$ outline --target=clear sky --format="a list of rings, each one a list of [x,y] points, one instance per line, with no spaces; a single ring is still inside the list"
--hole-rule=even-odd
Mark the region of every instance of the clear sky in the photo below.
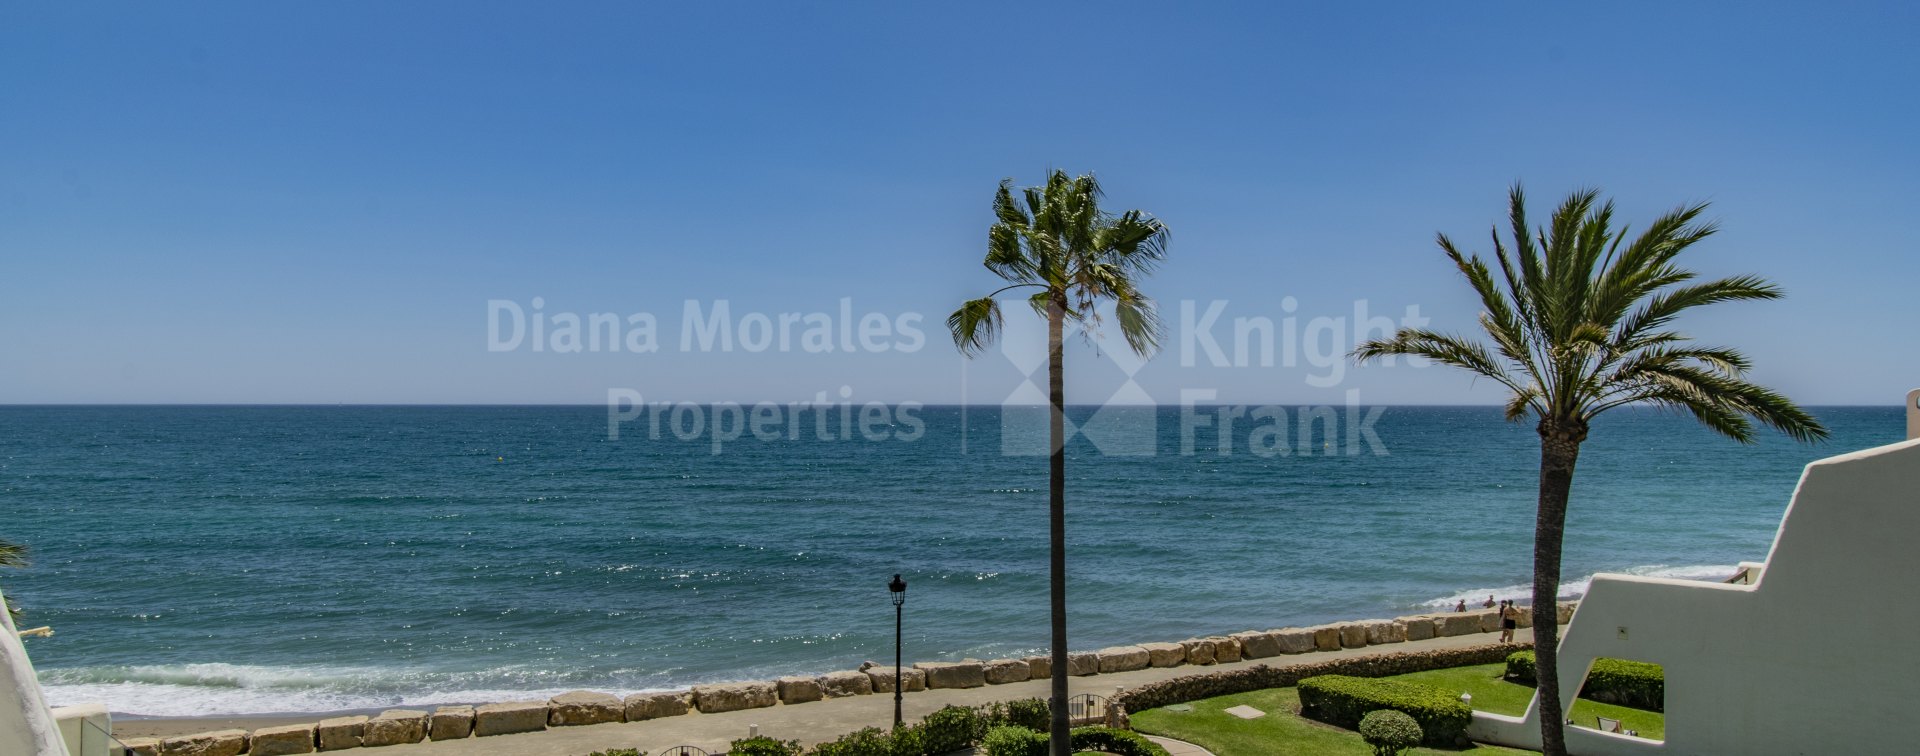
[[[1431,241],[1442,230],[1484,252],[1510,182],[1524,181],[1540,208],[1582,185],[1604,188],[1636,226],[1681,201],[1709,200],[1725,231],[1689,254],[1704,274],[1762,273],[1790,291],[1787,301],[1722,306],[1682,322],[1702,340],[1746,347],[1764,381],[1809,404],[1891,403],[1920,380],[1915,339],[1917,144],[1920,11],[1909,5],[1423,3],[1248,5],[796,3],[463,3],[147,4],[12,3],[0,8],[0,402],[601,403],[611,388],[635,388],[649,400],[802,400],[846,386],[855,400],[999,402],[1021,379],[1017,363],[991,354],[965,369],[941,330],[946,312],[996,283],[979,265],[996,181],[1036,182],[1049,167],[1098,173],[1113,209],[1145,208],[1174,229],[1169,262],[1144,286],[1169,316],[1168,349],[1135,375],[1153,401],[1209,389],[1219,401],[1415,403],[1495,403],[1491,387],[1433,368],[1348,369],[1324,357],[1351,348],[1354,306],[1397,317],[1412,305],[1437,328],[1470,328],[1477,308]],[[724,299],[736,341],[761,337],[745,316],[822,313],[837,332],[874,313],[888,351],[792,348],[720,352],[681,342],[688,300],[708,319]],[[503,352],[512,324],[488,302],[511,302],[530,322],[538,314],[654,315],[659,351],[534,352],[531,333]],[[1126,377],[1092,349],[1075,349],[1070,401],[1100,402]],[[1276,365],[1231,365],[1234,317],[1274,322]],[[1212,334],[1230,364],[1216,367],[1199,335],[1182,361],[1180,302],[1222,309]],[[1285,366],[1286,331],[1314,344]]]

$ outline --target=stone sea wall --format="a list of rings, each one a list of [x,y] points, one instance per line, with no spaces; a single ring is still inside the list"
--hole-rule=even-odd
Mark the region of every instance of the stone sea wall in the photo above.
[[[892,667],[867,662],[859,669],[777,679],[697,685],[688,690],[632,694],[624,697],[585,691],[570,692],[544,701],[501,702],[475,706],[440,706],[433,710],[393,709],[378,714],[330,718],[315,723],[126,740],[133,753],[149,756],[278,756],[539,731],[547,728],[638,721],[697,713],[716,713],[805,703],[842,697],[953,688],[972,688],[1050,678],[1054,672],[1049,656],[914,663],[896,679]],[[1198,666],[1500,631],[1500,618],[1493,609],[1457,613],[1449,612],[1192,638],[1069,653],[1066,675],[1083,676],[1182,666]],[[1304,677],[1332,673],[1374,676],[1499,661],[1522,645],[1488,644],[1462,648],[1344,658],[1304,666],[1272,667],[1261,665],[1182,677],[1132,688],[1119,695],[1117,703],[1132,711],[1225,694],[1289,685]],[[1561,625],[1572,618],[1573,603],[1556,607]],[[1530,626],[1530,614],[1522,612],[1520,626]]]

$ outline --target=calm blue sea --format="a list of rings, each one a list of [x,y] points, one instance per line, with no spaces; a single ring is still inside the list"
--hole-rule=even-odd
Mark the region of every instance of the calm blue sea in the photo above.
[[[283,712],[510,699],[575,688],[628,691],[843,668],[891,654],[893,612],[884,585],[898,571],[909,581],[906,634],[908,659],[1037,653],[1046,642],[1046,459],[1002,454],[998,409],[921,408],[918,439],[818,441],[810,420],[798,438],[734,439],[715,455],[709,439],[650,438],[641,424],[610,441],[606,409],[597,407],[0,407],[0,537],[31,546],[35,564],[0,576],[32,625],[53,624],[58,635],[29,644],[55,704],[102,700],[117,712],[155,716]],[[1076,441],[1070,463],[1071,633],[1077,648],[1411,612],[1469,597],[1522,595],[1528,578],[1537,443],[1530,426],[1504,424],[1496,409],[1387,407],[1372,427],[1380,444],[1351,447],[1344,431],[1296,445],[1314,454],[1255,455],[1243,438],[1225,455],[1206,428],[1184,455],[1178,409],[1130,410],[1154,432],[1155,455],[1117,457]],[[1751,447],[1721,440],[1676,414],[1622,410],[1597,425],[1580,464],[1565,556],[1570,594],[1595,570],[1722,578],[1737,560],[1763,558],[1803,464],[1817,458],[1901,440],[1902,414],[1894,408],[1819,408],[1835,439],[1814,448],[1771,436]]]

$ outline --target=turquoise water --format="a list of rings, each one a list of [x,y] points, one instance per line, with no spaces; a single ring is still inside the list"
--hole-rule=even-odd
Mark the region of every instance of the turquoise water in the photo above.
[[[715,454],[708,440],[651,439],[634,428],[612,441],[600,407],[0,407],[0,536],[32,547],[33,568],[0,576],[33,625],[52,624],[59,634],[29,645],[54,702],[105,701],[117,712],[157,715],[288,712],[514,698],[576,688],[629,691],[847,667],[891,654],[892,612],[884,584],[897,571],[909,580],[906,637],[908,659],[1036,653],[1046,644],[1045,458],[1001,455],[997,409],[921,408],[918,440],[737,439]],[[1315,455],[1257,456],[1241,441],[1224,456],[1206,428],[1182,455],[1178,410],[1129,410],[1155,434],[1156,455],[1108,457],[1077,441],[1070,464],[1071,633],[1078,648],[1416,611],[1467,597],[1521,595],[1528,580],[1536,445],[1530,427],[1503,424],[1496,409],[1391,407],[1372,426],[1387,455],[1338,434],[1302,445]],[[1594,570],[1721,578],[1737,560],[1762,559],[1803,464],[1816,458],[1901,440],[1899,408],[1817,409],[1835,440],[1815,448],[1772,437],[1750,447],[1721,440],[1673,414],[1623,410],[1597,425],[1580,464],[1565,560],[1571,595]]]

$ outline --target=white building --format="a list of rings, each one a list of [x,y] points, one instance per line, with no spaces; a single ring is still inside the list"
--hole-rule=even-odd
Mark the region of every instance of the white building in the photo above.
[[[1908,441],[1817,461],[1805,469],[1765,563],[1747,563],[1745,576],[1734,583],[1718,584],[1618,575],[1597,575],[1560,640],[1561,700],[1571,703],[1593,659],[1604,657],[1657,663],[1665,667],[1665,742],[1597,731],[1591,721],[1567,729],[1568,751],[1581,756],[1624,754],[1771,754],[1914,753],[1920,746],[1911,729],[1920,699],[1920,647],[1906,634],[1920,627],[1920,596],[1910,587],[1920,575],[1920,389],[1907,396]],[[1477,713],[1469,734],[1476,740],[1537,749],[1540,740],[1536,706],[1522,718]]]

